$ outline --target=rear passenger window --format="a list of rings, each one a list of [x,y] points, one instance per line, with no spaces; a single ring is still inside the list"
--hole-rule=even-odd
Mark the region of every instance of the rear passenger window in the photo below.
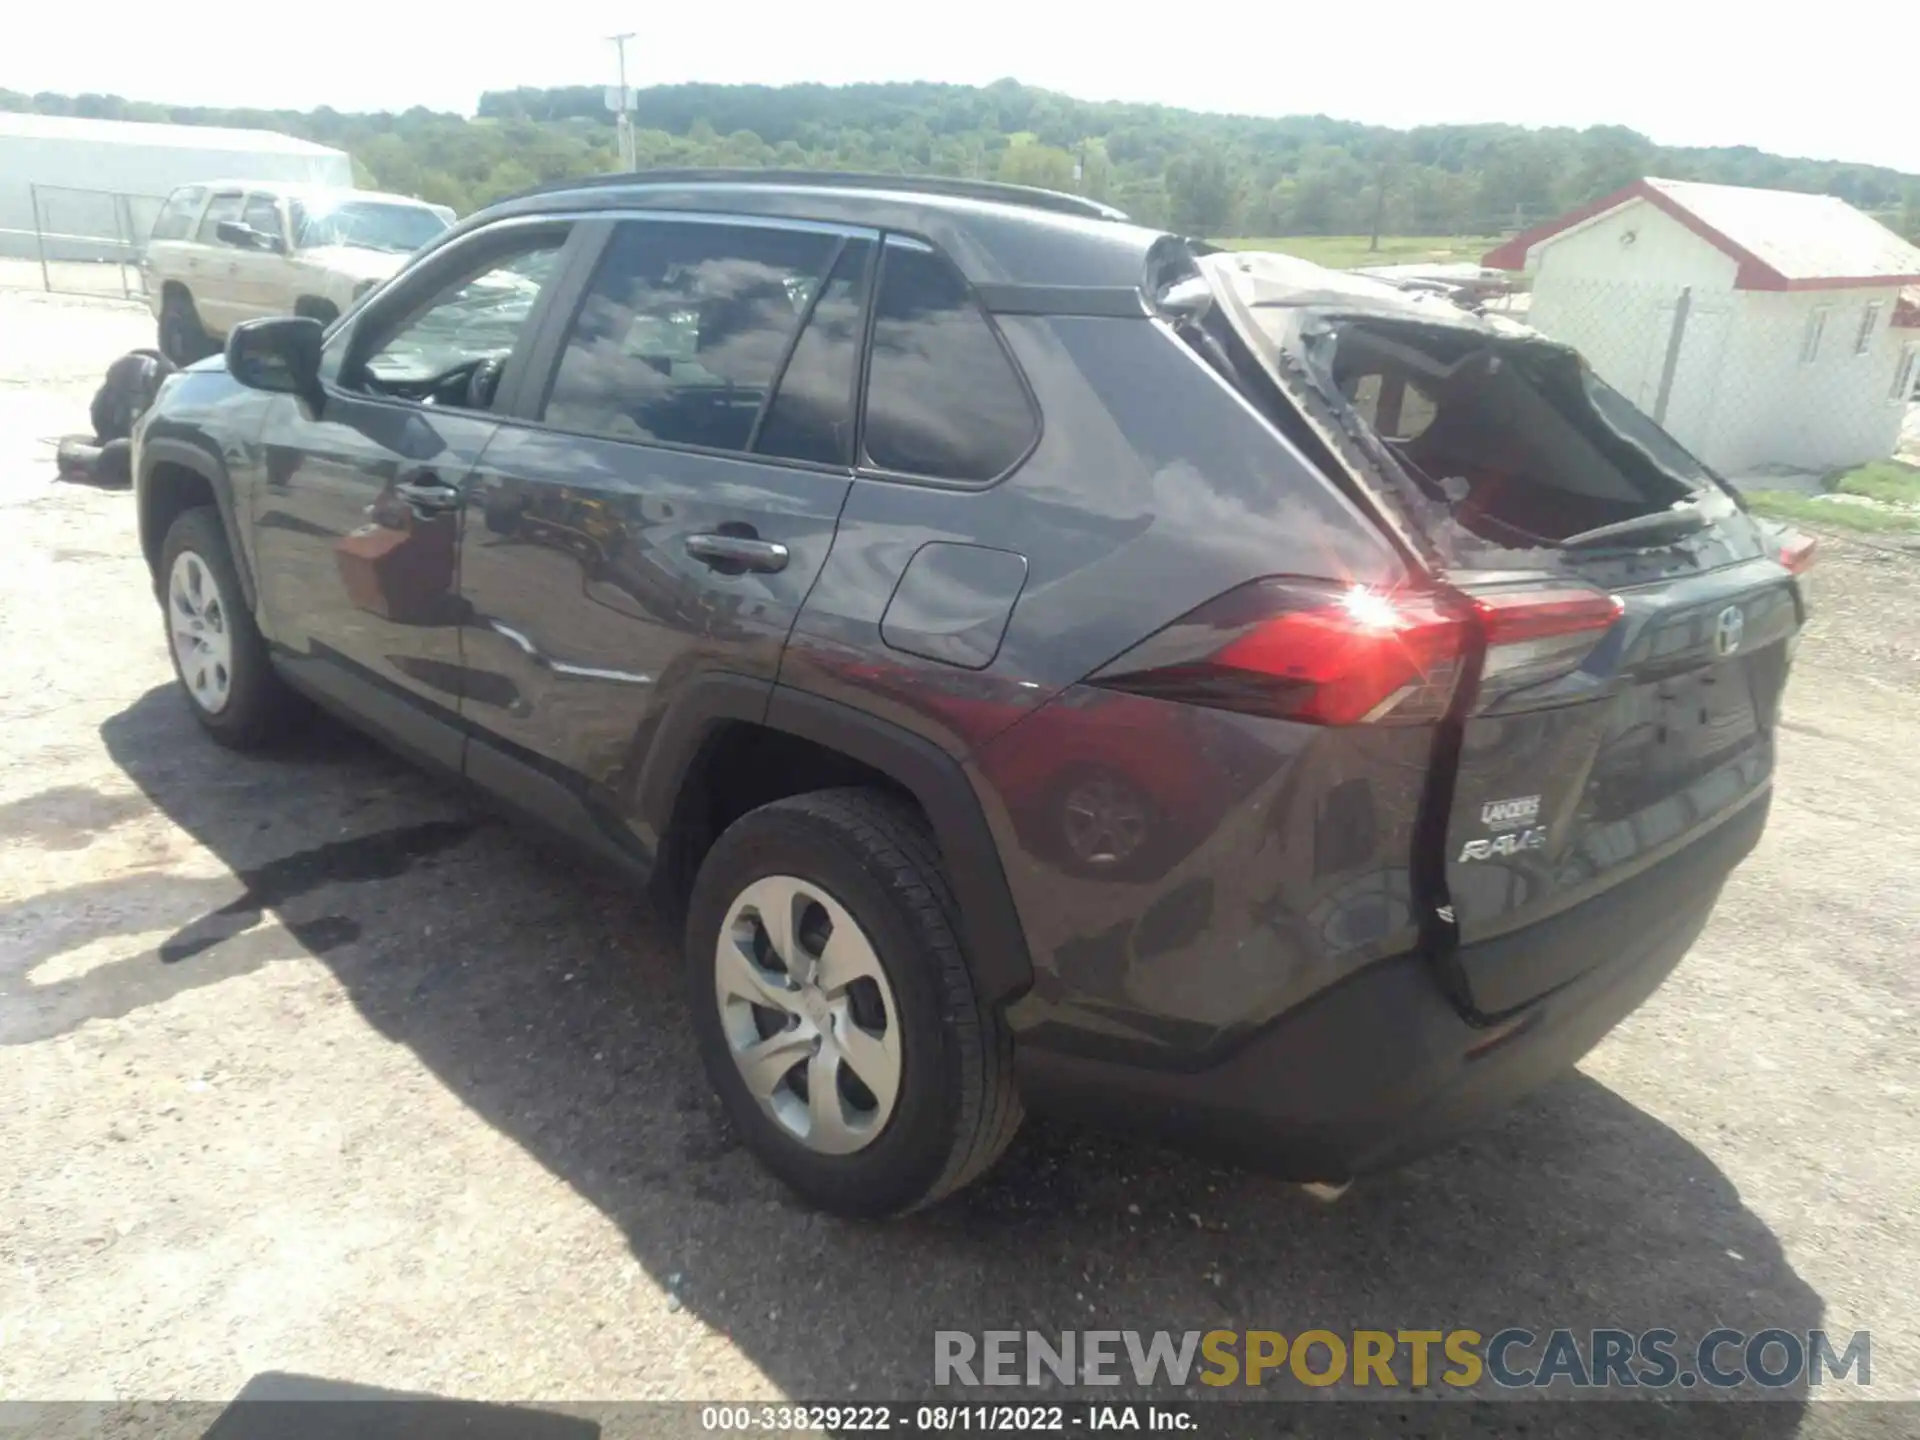
[[[207,192],[203,186],[190,186],[178,190],[169,198],[156,218],[151,234],[153,240],[178,240],[186,238],[192,229],[194,219]]]
[[[947,261],[919,243],[889,239],[885,247],[877,296],[865,415],[864,444],[870,463],[882,469],[949,481],[982,482],[997,478],[1019,460],[1035,438],[1036,421],[1022,383],[962,277]]]
[[[840,244],[838,236],[817,232],[661,221],[624,223],[617,231],[575,318],[542,417],[559,428],[616,439],[659,442],[725,450],[745,450],[811,297]]]
[[[861,318],[875,245],[865,240],[849,240],[802,330],[754,445],[756,454],[842,465],[852,460],[854,390],[862,333]]]
[[[209,204],[197,231],[196,238],[201,243],[216,244],[221,243],[217,233],[218,225],[223,221],[241,219],[243,198],[240,192],[223,192],[215,195]]]

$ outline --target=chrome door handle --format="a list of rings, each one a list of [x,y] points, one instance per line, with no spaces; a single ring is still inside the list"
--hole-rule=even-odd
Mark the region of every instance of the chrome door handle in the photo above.
[[[752,537],[720,533],[704,533],[687,536],[684,544],[688,553],[717,571],[734,574],[750,571],[774,574],[785,569],[791,554],[785,545]]]

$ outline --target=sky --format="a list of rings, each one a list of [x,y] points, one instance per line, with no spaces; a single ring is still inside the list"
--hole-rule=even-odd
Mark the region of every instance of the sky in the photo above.
[[[1259,115],[1314,113],[1400,127],[1425,123],[1499,121],[1535,126],[1621,124],[1670,145],[1748,145],[1792,155],[1880,164],[1920,174],[1920,126],[1901,82],[1910,72],[1911,7],[1891,0],[1827,0],[1789,21],[1786,7],[1708,5],[1699,0],[1636,0],[1464,10],[1380,0],[1360,6],[1220,0],[1187,6],[964,0],[958,6],[843,0],[824,6],[754,0],[646,5],[605,0],[442,0],[284,0],[275,6],[220,0],[157,6],[150,0],[94,0],[25,8],[0,45],[0,88],[103,93],[174,103],[275,108],[402,109],[415,104],[470,114],[484,89],[614,81],[615,48],[602,37],[627,30],[629,83],[935,80],[979,85],[1006,76],[1087,99],[1120,99]]]

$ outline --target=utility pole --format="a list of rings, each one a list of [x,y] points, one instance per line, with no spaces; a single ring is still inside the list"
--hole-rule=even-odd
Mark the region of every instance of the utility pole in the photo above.
[[[626,32],[606,38],[617,47],[618,61],[618,89],[609,94],[609,108],[615,111],[621,167],[623,172],[633,172],[637,167],[634,134],[631,113],[631,93],[628,87],[625,60],[625,43],[635,37],[633,32]]]
[[[1383,159],[1378,166],[1375,199],[1371,223],[1371,232],[1368,248],[1369,252],[1377,252],[1383,225],[1388,184],[1388,163]]]

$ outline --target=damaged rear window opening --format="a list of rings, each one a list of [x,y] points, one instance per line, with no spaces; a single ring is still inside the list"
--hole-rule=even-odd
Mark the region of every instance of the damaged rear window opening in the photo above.
[[[1673,544],[1736,507],[1713,475],[1628,400],[1601,380],[1575,351],[1507,321],[1480,317],[1438,297],[1413,297],[1383,285],[1270,256],[1210,256],[1201,260],[1225,317],[1318,438],[1370,492],[1394,502],[1401,519],[1447,564],[1478,564],[1586,550],[1642,549]]]

